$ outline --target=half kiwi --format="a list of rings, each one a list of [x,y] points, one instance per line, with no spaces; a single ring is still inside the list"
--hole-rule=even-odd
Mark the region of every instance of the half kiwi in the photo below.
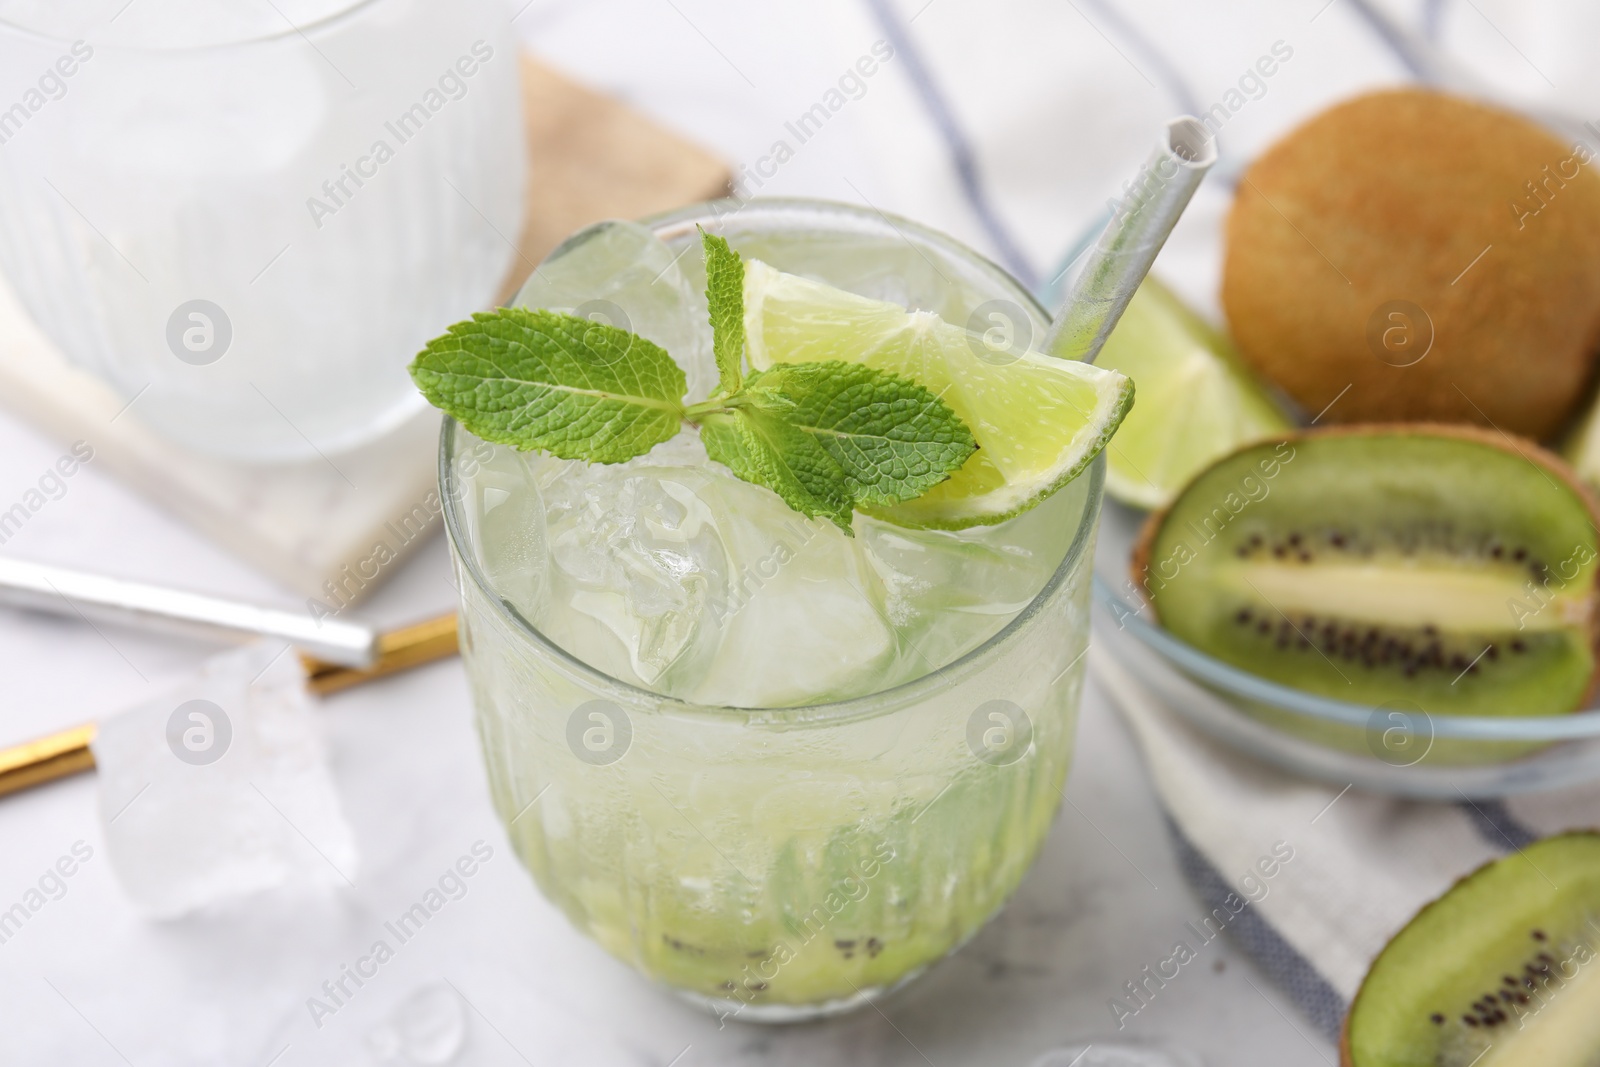
[[[1477,870],[1423,910],[1393,938],[1374,963],[1350,1007],[1341,1048],[1343,1067],[1593,1067],[1600,1062],[1600,833],[1578,832],[1548,838]]]
[[[1166,511],[1150,516],[1134,554],[1133,573],[1167,631],[1217,659],[1284,685],[1348,702],[1449,715],[1545,716],[1580,708],[1596,682],[1596,594],[1600,563],[1597,504],[1560,460],[1528,442],[1462,427],[1391,425],[1312,431],[1246,446],[1208,467]]]

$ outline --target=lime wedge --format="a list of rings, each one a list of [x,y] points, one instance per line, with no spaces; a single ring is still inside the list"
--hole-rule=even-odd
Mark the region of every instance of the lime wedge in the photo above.
[[[980,448],[952,477],[911,502],[868,512],[905,527],[953,529],[996,523],[1029,509],[1076,476],[1104,448],[1133,403],[1133,384],[1121,373],[1028,351],[992,347],[980,336],[947,323],[931,312],[909,312],[897,305],[859,296],[780,271],[758,261],[747,261],[744,288],[747,353],[752,367],[759,370],[780,362],[846,361],[905,375],[939,395],[969,427]]]
[[[1139,388],[1139,404],[1118,433],[1108,452],[1107,492],[1120,502],[1151,510],[1167,505],[1193,476],[1216,459],[1253,440],[1291,429],[1292,423],[1265,390],[1243,368],[1229,342],[1209,326],[1153,277],[1146,277],[1096,360],[1097,366],[1130,376]]]
[[[1562,457],[1569,462],[1580,479],[1592,490],[1600,491],[1600,399],[1596,399],[1561,448]]]

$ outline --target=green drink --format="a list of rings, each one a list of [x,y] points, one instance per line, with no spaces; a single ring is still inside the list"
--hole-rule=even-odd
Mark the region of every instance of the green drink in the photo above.
[[[494,801],[524,864],[575,925],[645,974],[732,1017],[783,1020],[843,1010],[910,978],[960,945],[1003,905],[1033,861],[1062,798],[1083,675],[1093,540],[1104,473],[1097,449],[1128,403],[1120,376],[1026,352],[1028,338],[1044,338],[1050,319],[1005,273],[946,237],[864,211],[811,202],[754,203],[719,219],[702,207],[643,226],[604,223],[567,241],[524,288],[517,301],[608,323],[661,345],[685,371],[690,412],[709,410],[718,379],[696,223],[723,234],[775,290],[745,308],[751,365],[781,365],[797,331],[850,360],[853,331],[873,322],[870,363],[939,385],[979,442],[969,490],[952,479],[908,506],[858,508],[846,525],[797,513],[782,496],[707,458],[706,431],[683,433],[624,463],[587,463],[485,442],[449,421],[440,464],[462,597],[462,639]],[[1088,409],[1072,460],[996,439],[985,410],[1012,409],[1026,423],[1025,393],[1039,411]],[[1015,516],[961,529],[920,528],[975,509],[973,496]],[[840,289],[835,308],[805,304]]]

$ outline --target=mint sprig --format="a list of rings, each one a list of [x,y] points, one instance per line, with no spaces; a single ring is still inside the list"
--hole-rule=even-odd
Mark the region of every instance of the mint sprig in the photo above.
[[[712,413],[700,425],[700,436],[710,458],[726,466],[741,479],[771,489],[796,511],[808,517],[825,517],[851,535],[853,504],[847,481],[836,463],[810,443],[803,433],[766,409],[755,406]]]
[[[664,349],[626,330],[554,311],[505,308],[455,324],[425,347],[410,365],[412,377],[427,399],[482,439],[588,462],[616,463],[637,457],[677,435],[685,421],[697,425],[709,456],[745,480],[770,489],[804,516],[828,518],[849,535],[854,507],[895,505],[916,498],[960,468],[977,447],[968,427],[935,394],[911,380],[863,365],[832,361],[781,365],[748,374],[744,372],[743,262],[724,239],[702,232],[707,268],[707,296],[719,377],[719,389],[704,403],[685,407],[686,375]]]
[[[703,228],[697,226],[702,238],[707,280],[706,294],[713,336],[713,351],[719,374],[718,395],[731,395],[740,389],[742,382],[742,367],[745,336],[743,318],[743,286],[744,272],[742,260],[724,238],[707,234]]]
[[[689,408],[690,417],[697,418],[708,455],[744,479],[773,489],[794,509],[810,517],[824,516],[849,532],[852,510],[857,506],[894,504],[914,499],[958,469],[977,447],[967,427],[938,397],[920,385],[890,373],[842,361],[781,365],[748,376],[738,394]]]
[[[748,377],[741,391],[725,401],[711,401],[688,410],[699,419],[711,458],[736,468],[736,460],[717,451],[728,448],[731,439],[722,435],[714,446],[705,428],[742,421],[749,427],[733,438],[743,442],[757,436],[769,442],[782,441],[776,456],[809,471],[825,471],[829,482],[840,490],[830,500],[843,499],[849,506],[888,505],[916,498],[960,467],[977,447],[963,422],[929,390],[902,377],[856,364],[830,361],[776,366]],[[791,507],[813,513],[790,499]]]
[[[561,458],[613,464],[630,459],[675,436],[681,430],[686,379],[682,370],[660,346],[620,328],[551,311],[504,308],[452,325],[444,336],[431,340],[410,366],[411,376],[429,402],[454,417],[478,437],[524,450],[540,449]]]

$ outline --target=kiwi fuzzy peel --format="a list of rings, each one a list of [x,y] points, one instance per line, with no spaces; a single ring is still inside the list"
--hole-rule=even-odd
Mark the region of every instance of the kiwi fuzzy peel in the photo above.
[[[1352,703],[1402,706],[1437,714],[1523,716],[1563,714],[1583,705],[1597,682],[1596,594],[1600,576],[1600,506],[1559,459],[1534,445],[1475,428],[1434,425],[1386,425],[1315,430],[1250,445],[1222,458],[1195,478],[1170,508],[1150,516],[1133,556],[1133,575],[1167,631],[1213,657],[1281,684]]]
[[[1587,1067],[1600,1061],[1600,832],[1581,831],[1548,838],[1477,870],[1425,908],[1393,938],[1377,958],[1352,1003],[1341,1043],[1342,1067],[1506,1067]]]
[[[1600,351],[1600,176],[1590,148],[1564,141],[1521,114],[1428,89],[1407,87],[1363,94],[1314,116],[1261,153],[1243,177],[1228,221],[1221,297],[1234,340],[1246,361],[1307,410],[1346,423],[1429,421],[1478,424],[1546,440],[1576,412]],[[1384,340],[1392,324],[1410,347],[1396,351]]]

